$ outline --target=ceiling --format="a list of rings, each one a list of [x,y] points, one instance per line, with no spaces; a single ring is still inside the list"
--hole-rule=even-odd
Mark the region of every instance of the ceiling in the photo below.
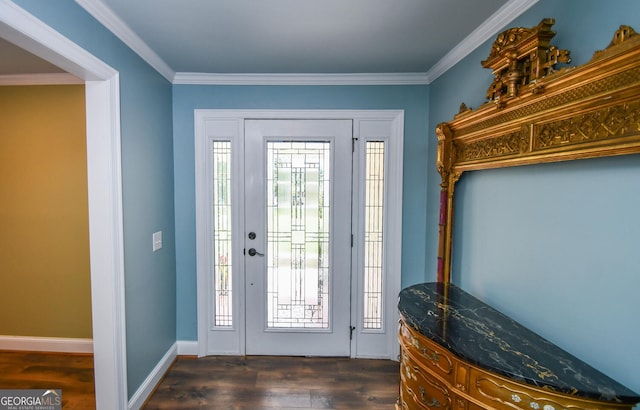
[[[163,75],[172,81],[182,73],[291,75],[318,74],[387,74],[430,73],[458,48],[467,43],[466,53],[496,34],[506,24],[533,4],[535,0],[239,0],[75,0],[84,8],[125,42]],[[0,74],[59,72],[58,68],[0,39]]]

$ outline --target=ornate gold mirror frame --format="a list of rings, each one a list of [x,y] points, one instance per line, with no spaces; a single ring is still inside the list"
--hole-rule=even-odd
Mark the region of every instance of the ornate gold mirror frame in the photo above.
[[[439,124],[436,129],[438,141],[437,167],[441,177],[438,264],[438,282],[450,282],[453,230],[454,185],[465,171],[580,159],[640,153],[640,37],[630,26],[621,26],[606,49],[595,52],[591,60],[582,66],[557,69],[557,64],[570,62],[569,52],[551,45],[553,19],[543,19],[539,25],[530,29],[514,27],[499,34],[493,45],[491,54],[481,65],[493,70],[494,79],[487,92],[488,102],[473,111],[462,104],[459,112],[452,121]]]

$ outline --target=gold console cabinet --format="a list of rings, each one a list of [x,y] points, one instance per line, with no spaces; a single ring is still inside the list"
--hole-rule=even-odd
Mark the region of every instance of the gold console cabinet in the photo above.
[[[400,295],[399,307],[401,315],[399,337],[401,349],[401,383],[397,409],[455,409],[588,410],[632,409],[640,400],[639,395],[455,286],[438,283],[425,283],[404,289]]]

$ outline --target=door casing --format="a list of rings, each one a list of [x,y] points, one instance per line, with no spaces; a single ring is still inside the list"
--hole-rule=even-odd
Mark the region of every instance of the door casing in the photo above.
[[[127,408],[130,404],[128,400],[124,296],[124,255],[123,232],[120,133],[120,89],[118,72],[20,7],[10,2],[3,2],[0,8],[0,37],[12,42],[37,56],[57,65],[85,82],[87,129],[87,162],[91,280],[94,366],[96,404],[98,408]],[[141,385],[142,393],[147,393]]]
[[[195,111],[195,136],[196,212],[197,296],[198,322],[198,356],[217,355],[245,355],[244,292],[233,299],[234,323],[233,329],[220,330],[211,338],[209,327],[210,320],[209,303],[210,275],[211,271],[208,246],[210,213],[208,206],[209,180],[208,150],[212,139],[237,139],[233,149],[243,149],[244,139],[244,121],[248,119],[351,119],[354,126],[354,145],[368,140],[383,140],[389,143],[387,185],[390,191],[386,197],[385,248],[385,305],[384,329],[370,331],[357,327],[359,282],[356,275],[352,275],[352,295],[351,322],[356,326],[351,343],[351,357],[366,358],[384,358],[397,360],[398,345],[396,331],[398,314],[395,304],[401,281],[402,187],[404,110],[228,110],[200,109]],[[234,275],[234,289],[245,289],[244,272]],[[361,168],[362,158],[354,154],[354,170]],[[234,222],[240,232],[244,232],[243,221],[238,218]],[[236,178],[243,181],[242,167],[237,167]],[[356,249],[352,262],[352,270],[358,266],[355,260],[359,255]],[[357,231],[358,218],[354,217],[352,231]],[[243,203],[236,201],[235,206],[245,207]],[[234,186],[234,190],[242,191],[241,187]]]

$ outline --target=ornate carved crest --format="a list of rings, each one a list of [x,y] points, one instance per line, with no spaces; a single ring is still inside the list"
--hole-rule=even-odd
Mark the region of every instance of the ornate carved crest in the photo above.
[[[503,107],[506,100],[518,96],[521,88],[530,84],[535,84],[537,80],[553,73],[557,63],[570,63],[570,52],[550,45],[550,41],[557,34],[550,29],[556,20],[548,18],[542,20],[538,25],[530,29],[519,27],[509,29],[499,34],[493,45],[489,57],[482,62],[482,67],[493,69],[494,79],[487,92],[487,97],[490,101],[494,101],[498,106]]]

